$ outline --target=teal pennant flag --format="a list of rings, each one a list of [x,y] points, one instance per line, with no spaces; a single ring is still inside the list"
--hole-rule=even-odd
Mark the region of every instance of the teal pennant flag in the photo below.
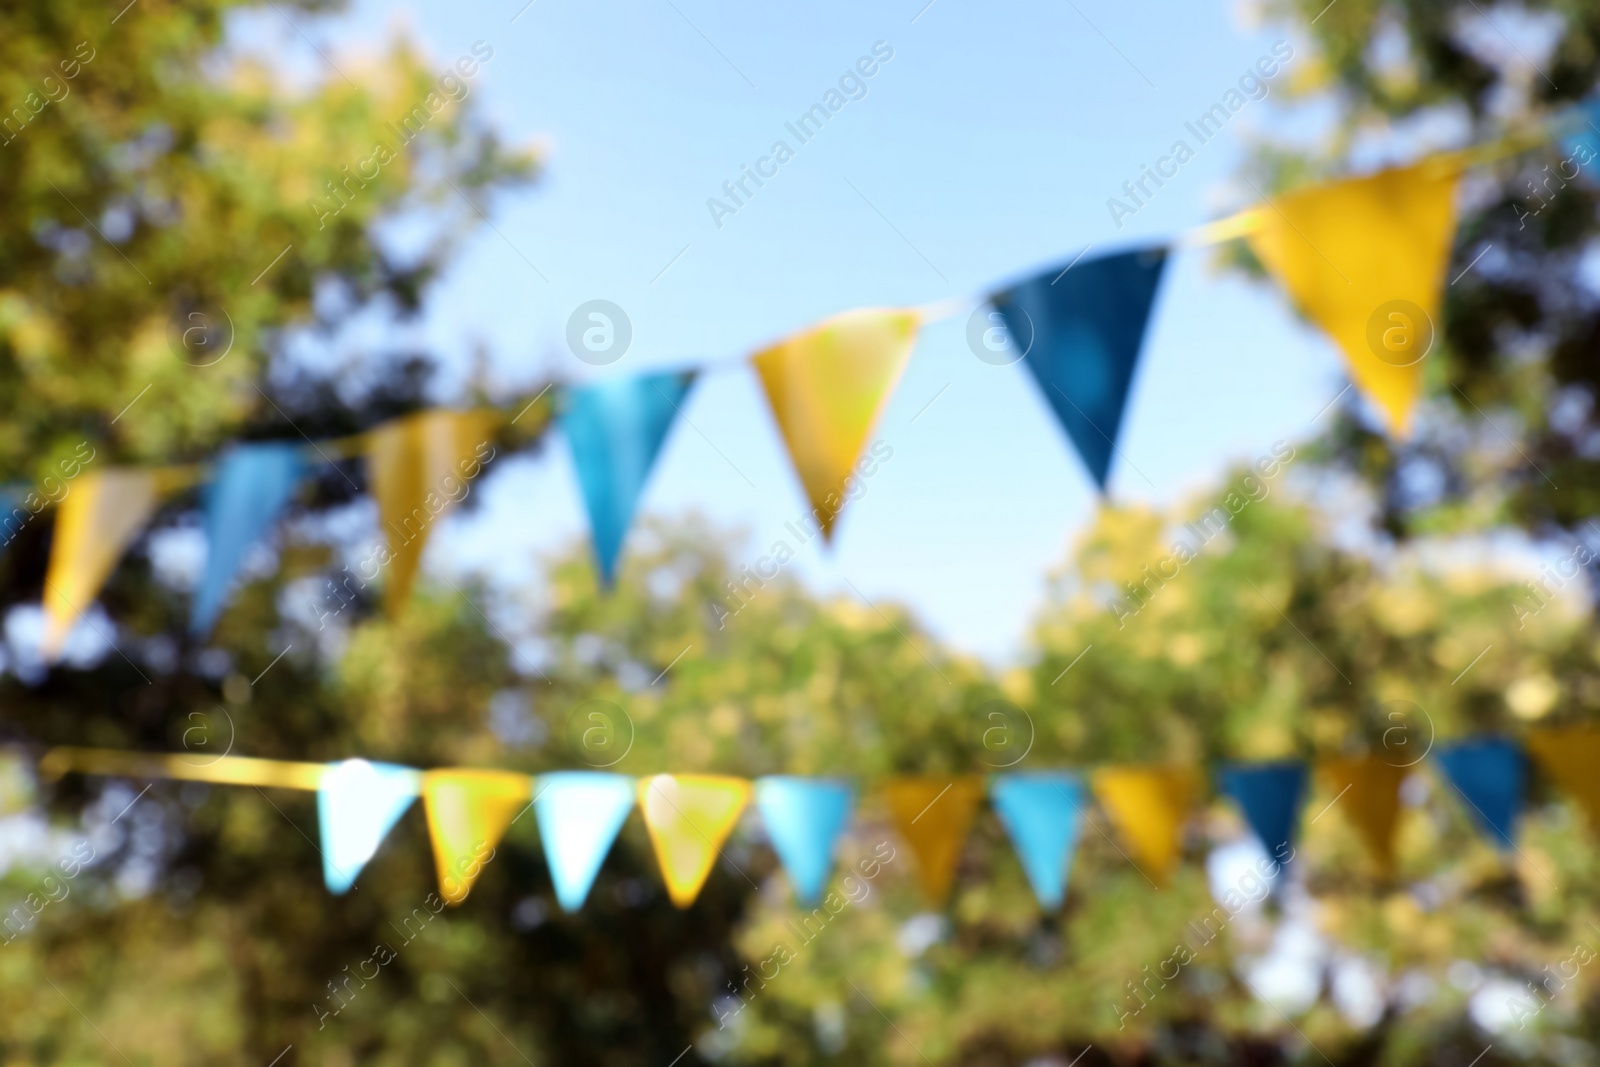
[[[1100,490],[1104,492],[1134,372],[1167,256],[1163,247],[1103,256],[1053,269],[992,296],[991,301],[1004,320],[1010,344],[1018,351]]]
[[[560,422],[568,441],[590,522],[596,558],[603,584],[612,583],[615,563],[652,468],[678,410],[694,380],[693,372],[631,376],[566,388]]]
[[[1247,822],[1267,852],[1278,862],[1285,862],[1291,852],[1307,778],[1306,765],[1300,761],[1228,764],[1219,771],[1221,789],[1240,806]]]
[[[283,443],[243,444],[228,451],[217,463],[213,479],[204,492],[204,525],[207,544],[206,562],[191,608],[191,632],[198,637],[209,632],[222,610],[228,593],[247,552],[263,535],[291,499],[305,472],[300,446]]]
[[[1435,752],[1449,782],[1453,785],[1474,823],[1498,848],[1512,849],[1515,822],[1523,802],[1526,767],[1525,757],[1517,745],[1505,738],[1490,737],[1441,746]]]
[[[329,891],[340,895],[349,889],[365,864],[374,856],[382,841],[420,792],[422,777],[419,771],[398,765],[353,759],[328,766],[319,783],[318,811],[325,879]]]
[[[755,784],[756,804],[769,837],[794,886],[797,901],[810,907],[820,900],[833,866],[835,846],[853,807],[853,793],[848,784],[837,780],[783,776],[760,778]]]
[[[603,862],[635,802],[636,786],[633,777],[605,772],[556,772],[538,775],[534,800],[535,814],[558,902],[567,913],[581,909]]]
[[[1076,848],[1085,796],[1083,786],[1075,775],[1057,772],[1033,772],[997,775],[990,781],[991,801],[1017,853],[1036,898],[1045,909],[1055,910],[1063,903],[1072,859]]]

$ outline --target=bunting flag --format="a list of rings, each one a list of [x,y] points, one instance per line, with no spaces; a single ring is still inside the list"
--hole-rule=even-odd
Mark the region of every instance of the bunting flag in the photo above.
[[[1096,772],[1092,779],[1093,792],[1133,853],[1129,860],[1154,883],[1165,885],[1181,853],[1183,830],[1197,786],[1197,776],[1191,769],[1172,767],[1111,767]]]
[[[300,446],[281,442],[240,445],[230,450],[219,461],[204,498],[204,523],[207,545],[206,563],[191,608],[191,633],[199,637],[209,632],[220,614],[232,582],[249,549],[260,539],[293,495],[306,469]]]
[[[1116,254],[1069,265],[1064,271],[1051,270],[991,297],[1024,361],[1099,488],[1104,491],[1133,376],[1167,255],[1164,247]]]
[[[926,900],[934,907],[942,906],[949,897],[960,856],[984,792],[983,780],[975,776],[930,776],[926,777],[896,777],[883,784],[883,795],[897,829],[909,845],[916,859],[919,882]]]
[[[1508,739],[1489,737],[1439,747],[1436,756],[1448,779],[1461,796],[1475,824],[1501,849],[1513,847],[1514,823],[1522,805],[1526,772],[1525,759],[1520,749]]]
[[[838,780],[781,776],[760,778],[755,784],[756,804],[774,848],[793,884],[798,902],[809,907],[820,900],[833,864],[835,846],[852,809],[853,794],[849,784]]]
[[[75,620],[93,603],[119,559],[149,521],[162,493],[164,471],[145,468],[117,468],[83,473],[70,484],[57,512],[44,592],[46,625],[42,651],[47,659],[56,658]]]
[[[1335,794],[1328,807],[1338,809],[1359,833],[1382,873],[1387,877],[1394,869],[1394,838],[1400,812],[1400,788],[1409,771],[1408,767],[1392,765],[1374,755],[1327,759],[1318,764],[1318,772],[1328,789]]]
[[[847,496],[847,485],[872,429],[908,361],[921,319],[915,311],[867,309],[840,314],[751,358],[825,540],[831,540],[833,526]]]
[[[1238,805],[1266,851],[1279,862],[1287,862],[1285,856],[1292,855],[1292,846],[1306,783],[1306,765],[1299,760],[1273,763],[1229,764],[1220,771],[1222,790]]]
[[[318,792],[318,814],[326,888],[338,895],[349,889],[363,867],[376,852],[384,837],[409,807],[420,790],[422,775],[411,768],[385,763],[375,763],[360,759],[352,759],[328,766],[322,777]]]
[[[543,846],[557,899],[564,910],[573,913],[582,907],[603,862],[635,802],[636,788],[634,779],[624,775],[584,770],[580,772],[558,772],[541,775],[533,803]]]
[[[1308,188],[1287,194],[1258,212],[1259,227],[1247,238],[1255,254],[1284,287],[1303,313],[1330,335],[1343,351],[1354,384],[1383,411],[1390,432],[1401,439],[1409,436],[1413,409],[1421,391],[1423,345],[1439,327],[1440,296],[1455,229],[1455,193],[1460,163],[1447,156],[1361,178]],[[1428,322],[1415,321],[1415,309],[1427,317]]]
[[[442,898],[451,905],[463,901],[508,828],[530,805],[532,781],[527,775],[498,770],[456,769],[426,772],[422,779],[422,792]]]
[[[734,827],[751,795],[751,784],[743,779],[723,776],[661,774],[638,782],[639,802],[669,896],[677,907],[686,908],[694,903],[720,852],[720,847]]]
[[[693,372],[618,378],[566,389],[561,424],[567,437],[591,525],[593,543],[602,583],[611,585],[615,563],[653,465],[682,402],[694,380]]]
[[[1067,881],[1078,838],[1084,795],[1082,784],[1075,775],[1057,772],[1000,774],[991,780],[991,799],[1000,820],[1012,842],[1038,901],[1047,910],[1059,909],[1064,900]]]
[[[370,432],[368,457],[370,477],[388,550],[380,557],[386,570],[385,605],[391,617],[397,617],[407,601],[421,555],[436,520],[470,491],[470,483],[494,454],[493,436],[501,416],[490,410],[459,411],[439,409],[420,412],[387,423]]]
[[[1590,726],[1534,729],[1526,739],[1527,749],[1559,785],[1574,797],[1596,830],[1600,830],[1600,775],[1595,772],[1600,766],[1600,730]]]

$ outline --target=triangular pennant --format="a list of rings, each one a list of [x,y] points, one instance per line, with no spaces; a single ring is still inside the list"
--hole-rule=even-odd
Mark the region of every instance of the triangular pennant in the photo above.
[[[636,788],[633,777],[603,772],[555,772],[538,776],[534,808],[557,899],[567,913],[581,909],[604,860],[635,802]]]
[[[776,776],[759,779],[755,784],[756,803],[773,846],[794,886],[797,900],[804,905],[814,905],[821,897],[833,865],[834,849],[851,811],[853,796],[851,788],[844,782],[826,779]]]
[[[1277,198],[1258,211],[1259,225],[1248,237],[1251,248],[1307,317],[1319,325],[1342,349],[1354,384],[1384,412],[1390,432],[1401,439],[1409,435],[1413,410],[1422,387],[1422,361],[1432,338],[1439,329],[1440,298],[1455,228],[1455,191],[1460,165],[1447,157],[1348,181],[1310,187]]]
[[[1522,750],[1507,739],[1488,737],[1438,747],[1435,754],[1448,779],[1456,789],[1475,825],[1501,849],[1513,848],[1515,821],[1523,802],[1526,766]]]
[[[1386,876],[1392,872],[1394,864],[1394,838],[1400,812],[1400,788],[1409,771],[1408,767],[1391,764],[1374,755],[1334,758],[1319,762],[1317,769],[1327,789],[1335,795],[1324,810],[1335,808],[1356,828],[1382,873]]]
[[[1103,492],[1150,313],[1166,260],[1166,249],[1157,248],[1115,254],[1072,264],[1063,271],[1051,270],[995,295],[990,299],[1005,321],[1010,341],[1035,377],[1044,396],[1098,486]]]
[[[1307,775],[1306,765],[1300,760],[1269,763],[1233,764],[1222,768],[1219,775],[1222,789],[1242,810],[1246,820],[1259,839],[1265,850],[1281,863],[1291,856]]]
[[[908,361],[921,320],[914,311],[865,309],[841,314],[752,357],[775,418],[825,539],[830,539],[834,523],[848,495],[847,486],[870,433]]]
[[[1187,768],[1145,767],[1112,767],[1095,772],[1092,781],[1093,792],[1132,852],[1130,859],[1140,871],[1157,884],[1165,884],[1180,856],[1183,831],[1197,787],[1196,774]]]
[[[350,888],[363,866],[373,857],[385,836],[412,803],[421,786],[422,773],[404,766],[353,759],[329,766],[321,777],[318,794],[318,812],[325,880],[328,890],[339,895]]]
[[[1560,137],[1563,152],[1571,158],[1563,165],[1572,166],[1576,172],[1600,154],[1600,94],[1591,93],[1588,97],[1563,110],[1552,122],[1552,131]],[[1556,170],[1560,171],[1563,164],[1558,164]]]
[[[510,825],[530,804],[532,780],[526,775],[494,770],[456,769],[426,772],[422,781],[422,791],[442,897],[450,905],[462,902]]]
[[[219,460],[211,484],[206,488],[204,504],[207,551],[205,567],[192,604],[190,632],[200,636],[210,631],[220,613],[234,577],[248,552],[291,498],[306,469],[299,446],[285,443],[267,443],[236,446]]]
[[[662,775],[639,781],[639,802],[670,898],[677,907],[686,908],[694,903],[719,854],[721,846],[739,818],[751,795],[751,783],[741,778],[707,775]]]
[[[1085,797],[1083,787],[1076,775],[1057,772],[999,774],[991,782],[992,803],[1016,851],[1037,899],[1046,910],[1058,909],[1063,902],[1069,873],[1077,842]]]
[[[593,542],[602,582],[608,586],[612,581],[615,563],[655,460],[694,377],[691,372],[625,377],[566,389],[561,424],[567,438],[590,521]]]
[[[1526,741],[1527,749],[1562,788],[1572,795],[1588,817],[1594,829],[1600,832],[1600,774],[1595,773],[1600,766],[1600,729],[1588,725],[1556,728],[1539,728],[1531,731]]]
[[[984,790],[983,780],[975,776],[894,777],[883,784],[883,795],[897,829],[910,846],[916,859],[919,882],[926,899],[933,906],[942,906],[950,895],[958,863]]]
[[[370,432],[368,440],[369,475],[388,549],[381,558],[386,574],[385,607],[392,618],[398,615],[407,601],[424,546],[437,520],[470,491],[470,484],[494,453],[493,436],[500,419],[499,413],[483,410],[461,411],[438,409],[413,414],[384,424]]]
[[[142,468],[117,468],[81,474],[70,486],[58,509],[44,591],[44,606],[47,619],[43,650],[47,659],[57,656],[74,621],[92,604],[123,553],[145,527],[156,509],[163,487],[158,471]]]

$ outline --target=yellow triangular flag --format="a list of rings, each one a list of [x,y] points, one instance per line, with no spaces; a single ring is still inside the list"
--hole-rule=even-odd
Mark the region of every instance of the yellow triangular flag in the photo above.
[[[44,593],[44,605],[47,618],[43,649],[47,659],[56,657],[73,623],[93,602],[121,556],[151,518],[172,472],[143,468],[114,468],[82,474],[72,483],[58,507]]]
[[[371,431],[368,442],[369,471],[383,532],[387,540],[385,606],[391,617],[397,616],[407,601],[422,551],[435,523],[455,503],[464,498],[483,464],[494,455],[493,432],[499,421],[498,413],[483,410],[459,411],[439,409],[416,413],[384,424]]]
[[[833,524],[846,498],[846,478],[852,474],[874,424],[909,359],[920,320],[915,311],[864,309],[835,316],[752,357],[782,435],[825,539],[830,539]]]
[[[1600,729],[1590,726],[1552,727],[1532,730],[1526,740],[1527,749],[1562,788],[1571,794],[1586,814],[1595,830],[1600,831],[1600,759]]]
[[[942,906],[949,897],[961,853],[971,829],[977,806],[984,793],[983,779],[976,776],[893,777],[883,785],[883,795],[897,829],[910,846],[915,857],[919,883],[926,899],[933,906]]]
[[[751,782],[740,778],[706,775],[662,775],[642,779],[638,784],[640,806],[670,898],[677,907],[686,908],[693,904],[718,857],[722,843],[735,826],[752,792]]]
[[[456,769],[427,772],[424,776],[422,790],[442,897],[449,904],[461,903],[514,819],[530,807],[532,779],[526,775],[494,770]]]
[[[1391,434],[1408,437],[1413,409],[1421,389],[1423,344],[1443,328],[1439,320],[1440,296],[1456,223],[1455,194],[1460,161],[1448,156],[1362,178],[1310,187],[1286,195],[1258,210],[1260,226],[1247,238],[1256,255],[1288,291],[1299,308],[1333,338],[1344,353],[1354,384],[1384,412]],[[1429,323],[1415,320],[1419,308]]]
[[[1198,785],[1196,773],[1189,768],[1128,766],[1102,769],[1092,776],[1092,790],[1132,852],[1130,858],[1142,873],[1158,884],[1166,883],[1181,853],[1182,833]]]
[[[1318,771],[1336,798],[1329,805],[1337,808],[1360,834],[1381,871],[1386,876],[1392,871],[1394,860],[1394,837],[1400,811],[1400,786],[1409,772],[1409,767],[1392,765],[1374,755],[1324,760],[1318,766]]]

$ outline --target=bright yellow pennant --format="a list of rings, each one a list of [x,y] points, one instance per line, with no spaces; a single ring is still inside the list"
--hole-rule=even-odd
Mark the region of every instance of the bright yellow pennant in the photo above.
[[[1410,167],[1385,171],[1368,177],[1307,188],[1285,195],[1258,210],[1259,227],[1247,238],[1256,255],[1288,291],[1299,308],[1333,338],[1344,353],[1354,384],[1384,412],[1391,434],[1403,438],[1409,435],[1413,410],[1421,390],[1423,362],[1439,328],[1440,297],[1455,227],[1455,193],[1461,160],[1444,155]]]
[[[706,775],[662,775],[639,780],[639,804],[670,898],[677,907],[686,908],[692,905],[711,871],[723,843],[736,824],[752,793],[751,782],[740,778]]]
[[[1336,795],[1332,803],[1357,830],[1383,875],[1391,874],[1394,863],[1394,838],[1400,812],[1400,786],[1409,772],[1408,767],[1389,764],[1375,755],[1325,760],[1317,768],[1327,788]]]
[[[910,846],[916,860],[919,883],[926,899],[933,906],[943,906],[951,892],[961,853],[971,829],[977,807],[984,794],[983,779],[976,776],[895,777],[884,784],[883,795],[897,829]]]
[[[1166,883],[1180,856],[1183,830],[1197,787],[1197,775],[1192,769],[1171,767],[1113,767],[1096,772],[1092,777],[1092,791],[1134,855],[1130,858],[1141,871],[1158,884]]]
[[[162,496],[193,477],[189,468],[114,468],[82,474],[70,484],[58,507],[44,593],[44,603],[47,619],[43,650],[47,659],[57,656],[74,621],[91,605],[124,552],[147,524]]]
[[[398,615],[409,598],[412,582],[429,535],[440,516],[469,493],[471,482],[494,453],[493,434],[501,416],[489,410],[458,411],[439,409],[420,412],[387,423],[370,432],[368,448],[369,472],[388,549],[379,557],[386,575],[385,607],[392,618]]]
[[[920,321],[915,311],[866,309],[841,314],[752,357],[773,413],[825,538],[830,540],[833,524],[850,493],[848,483],[873,427],[909,359]]]
[[[457,769],[426,772],[423,779],[422,792],[439,880],[441,897],[449,904],[463,902],[479,874],[494,855],[495,847],[514,820],[531,805],[532,779],[526,775],[497,770]]]
[[[1526,739],[1526,748],[1561,786],[1574,797],[1589,819],[1593,828],[1600,831],[1600,760],[1600,730],[1585,725],[1560,728],[1543,728],[1532,731]]]

